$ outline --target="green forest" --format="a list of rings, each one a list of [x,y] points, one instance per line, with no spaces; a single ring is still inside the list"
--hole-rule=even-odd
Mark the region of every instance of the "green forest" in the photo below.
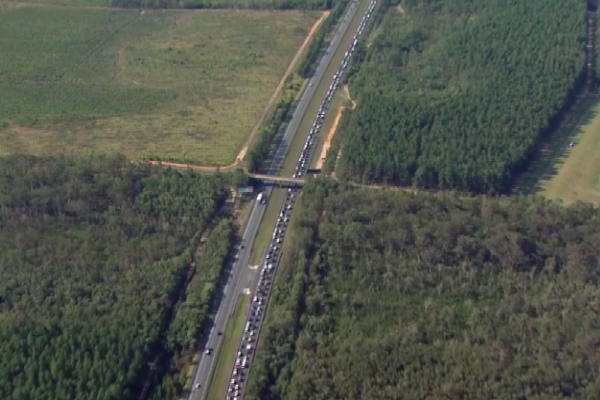
[[[226,219],[216,223],[206,244],[209,251],[193,256],[201,235],[224,203],[228,192],[223,176],[208,177],[131,163],[120,156],[77,159],[58,157],[40,159],[23,155],[0,159],[0,372],[0,398],[10,400],[131,399],[144,383],[147,367],[162,346],[172,353],[192,346],[198,323],[203,319],[205,296],[210,296],[210,284],[215,282],[230,244],[225,240],[220,247],[213,243],[229,236],[230,226]],[[194,258],[199,272],[193,277],[187,299],[187,309],[176,314],[172,328],[167,332],[174,305]],[[160,390],[172,393],[174,384],[166,382]],[[159,340],[163,335],[169,338],[166,345]]]
[[[480,197],[464,198],[449,194],[416,194],[403,191],[349,188],[329,180],[312,182],[304,187],[292,221],[288,250],[279,269],[248,387],[248,399],[293,400],[360,399],[500,399],[597,399],[600,392],[600,351],[599,278],[600,210],[581,203],[569,208],[535,197],[493,198]]]
[[[506,192],[515,176],[526,168],[541,139],[555,127],[585,81],[586,2],[581,0],[492,0],[481,2],[466,0],[404,0],[401,11],[395,7],[397,0],[387,0],[376,12],[380,22],[373,25],[368,39],[358,49],[349,79],[350,90],[358,105],[357,110],[347,110],[347,121],[341,130],[342,151],[337,174],[343,178],[365,183],[380,182],[426,188],[448,188],[479,193]]]
[[[115,6],[128,8],[175,9],[181,8],[192,9],[226,9],[230,8],[237,9],[274,9],[278,10],[299,9],[331,9],[336,2],[335,0],[182,0],[110,0],[111,6]]]

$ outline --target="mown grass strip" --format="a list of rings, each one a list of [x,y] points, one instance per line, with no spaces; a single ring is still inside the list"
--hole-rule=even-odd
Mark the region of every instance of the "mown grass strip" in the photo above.
[[[272,192],[268,202],[266,210],[260,225],[252,247],[250,262],[250,265],[255,265],[259,263],[263,252],[271,239],[272,233],[286,189],[280,188],[275,188]]]

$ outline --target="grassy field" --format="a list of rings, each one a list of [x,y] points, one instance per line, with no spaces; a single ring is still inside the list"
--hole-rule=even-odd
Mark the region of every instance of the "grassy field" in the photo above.
[[[567,205],[579,201],[585,201],[600,205],[600,102],[596,101],[583,118],[585,124],[578,129],[572,139],[576,145],[571,149],[566,149],[558,158],[551,170],[556,172],[552,174],[548,173],[539,183],[540,193],[549,198],[562,200]]]
[[[272,233],[280,210],[280,204],[284,197],[287,189],[281,188],[275,188],[272,192],[268,202],[266,211],[261,222],[254,241],[252,247],[250,261],[250,265],[256,265],[260,262],[262,254],[272,237]]]
[[[5,6],[0,13],[0,89],[3,95],[0,101],[0,155],[18,152],[46,155],[61,152],[76,154],[120,151],[133,159],[154,157],[190,161],[202,164],[227,164],[233,161],[244,140],[256,123],[286,68],[319,14],[315,12],[151,12],[66,8]]]
[[[209,388],[207,396],[207,400],[221,400],[225,398],[232,370],[232,362],[235,358],[238,350],[238,346],[242,337],[249,297],[246,295],[239,295],[238,300],[233,317],[229,320],[223,333],[223,338],[216,357],[218,357],[214,372],[209,384]]]

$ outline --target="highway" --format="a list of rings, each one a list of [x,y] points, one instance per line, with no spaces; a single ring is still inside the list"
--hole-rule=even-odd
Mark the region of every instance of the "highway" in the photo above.
[[[246,266],[248,266],[250,255],[251,244],[254,239],[264,213],[265,205],[255,201],[243,231],[241,243],[243,248],[239,250],[231,268],[231,272],[224,287],[222,289],[222,296],[216,312],[212,317],[212,326],[208,335],[208,339],[203,347],[213,350],[217,350],[221,337],[219,333],[223,331],[227,322],[229,316],[233,311],[238,294],[242,292],[244,284],[248,282],[243,272],[250,271]],[[189,393],[188,399],[199,400],[205,397],[208,388],[208,384],[211,371],[216,360],[215,351],[212,351],[210,355],[206,355],[202,351],[200,360],[193,374],[194,378]]]
[[[225,328],[229,315],[233,310],[237,296],[247,288],[256,287],[259,269],[251,269],[248,263],[250,259],[250,252],[261,221],[264,215],[266,206],[255,200],[241,237],[242,248],[238,249],[237,257],[232,265],[231,272],[221,292],[211,318],[209,332],[203,349],[200,349],[200,360],[194,369],[186,400],[202,400],[206,398],[209,381],[217,359],[215,354],[221,341],[221,334]],[[290,145],[311,99],[347,29],[357,9],[358,0],[353,0],[337,29],[328,49],[301,94],[293,114],[278,144],[273,158],[266,171],[268,175],[277,175],[282,165]],[[267,187],[265,193],[270,198],[273,187]],[[206,348],[214,350],[209,356],[203,352]]]
[[[300,124],[308,106],[323,76],[347,30],[357,10],[359,0],[353,0],[350,5],[335,34],[326,52],[320,61],[313,75],[305,87],[301,95],[293,114],[279,143],[278,144],[270,166],[266,171],[266,175],[277,175],[279,172],[284,161],[295,134]]]
[[[278,203],[279,213],[273,229],[272,237],[266,250],[262,255],[259,267],[260,273],[256,279],[249,309],[246,315],[246,322],[230,377],[226,400],[243,400],[245,392],[245,386],[251,370],[261,329],[270,295],[275,274],[279,264],[283,244],[295,204],[299,194],[299,188],[291,187],[286,190],[284,198]],[[304,133],[305,139],[304,149],[297,161],[297,165],[291,180],[285,177],[287,183],[298,183],[300,178],[306,174],[306,160],[310,158],[310,153],[314,144],[313,136],[318,134],[334,94],[347,67],[358,40],[362,34],[376,5],[376,0],[371,0],[364,14],[347,50],[336,71],[333,75],[327,92],[316,115],[311,129]],[[282,140],[276,150],[282,152],[288,148],[301,120],[306,112],[308,103],[305,96],[314,96],[315,87],[329,65],[321,63],[320,76],[316,77],[314,84],[309,84],[308,89],[303,95]],[[356,12],[358,3],[354,2],[349,8],[342,25],[343,30],[335,33],[335,46],[340,44]],[[284,159],[285,154],[274,159],[269,172],[279,171]],[[335,53],[335,47],[328,50],[326,59],[330,61]],[[272,188],[268,188],[267,193],[272,194]]]

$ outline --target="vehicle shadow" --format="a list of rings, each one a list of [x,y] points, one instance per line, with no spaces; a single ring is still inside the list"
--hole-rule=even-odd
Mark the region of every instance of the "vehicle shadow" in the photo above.
[[[528,195],[535,194],[541,190],[544,184],[556,175],[570,153],[570,142],[573,141],[574,147],[578,145],[576,138],[581,131],[583,126],[590,122],[596,115],[595,107],[598,103],[599,99],[597,95],[582,97],[578,103],[576,103],[556,130],[550,134],[541,143],[529,167],[516,179],[511,194]]]

